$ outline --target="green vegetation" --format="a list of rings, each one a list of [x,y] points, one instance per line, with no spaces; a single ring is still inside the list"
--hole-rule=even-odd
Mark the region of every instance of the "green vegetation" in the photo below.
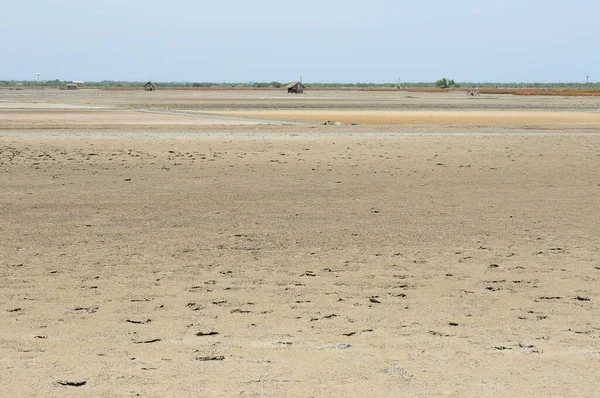
[[[254,83],[251,85],[248,86],[259,88],[280,88],[284,85],[281,83],[276,81],[272,81],[274,82],[266,83],[262,82]]]
[[[443,78],[435,82],[435,85],[440,88],[443,89],[449,88],[454,86],[455,84],[454,80],[450,80],[446,78]]]

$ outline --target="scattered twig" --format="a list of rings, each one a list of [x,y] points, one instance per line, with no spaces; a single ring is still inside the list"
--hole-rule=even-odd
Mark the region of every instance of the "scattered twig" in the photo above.
[[[87,384],[87,381],[64,381],[60,380],[62,381],[58,381],[58,384],[65,386],[79,387],[83,386]]]
[[[147,340],[143,341],[139,341],[133,342],[136,344],[147,344],[151,343],[160,342],[161,340],[160,338],[156,338],[156,339]]]
[[[217,335],[220,333],[214,331],[210,331],[208,332],[200,332],[196,333],[196,336],[200,336],[200,337],[204,336],[208,336]]]
[[[222,355],[217,355],[219,356],[212,356],[196,357],[196,360],[201,361],[220,361],[225,359],[226,358]]]

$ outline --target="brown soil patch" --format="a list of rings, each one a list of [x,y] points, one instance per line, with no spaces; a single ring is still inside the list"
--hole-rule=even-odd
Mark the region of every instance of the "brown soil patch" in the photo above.
[[[576,89],[549,89],[541,88],[537,89],[533,88],[479,88],[480,94],[498,94],[507,95],[530,96],[576,96],[591,97],[600,96],[600,90]],[[411,88],[407,90],[410,92],[430,93],[451,92],[465,92],[472,89],[472,87],[466,88],[453,88],[449,89],[429,88]]]

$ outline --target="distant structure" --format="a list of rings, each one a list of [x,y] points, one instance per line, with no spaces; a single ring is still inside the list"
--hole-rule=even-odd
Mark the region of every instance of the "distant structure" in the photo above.
[[[470,97],[479,97],[480,95],[478,88],[477,88],[467,91],[467,96]]]
[[[143,86],[146,92],[147,91],[155,91],[156,89],[156,84],[152,83],[154,82],[149,81]]]
[[[66,85],[66,89],[69,90],[76,90],[78,88],[77,84],[73,83],[69,83]]]
[[[303,93],[305,88],[305,86],[300,82],[295,82],[288,84],[286,87],[288,93]]]

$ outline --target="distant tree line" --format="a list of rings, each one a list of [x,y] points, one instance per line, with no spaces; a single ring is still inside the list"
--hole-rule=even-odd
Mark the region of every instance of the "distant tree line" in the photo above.
[[[434,82],[371,83],[367,82],[361,83],[302,83],[309,89],[391,89],[426,88],[467,88],[471,87],[488,88],[528,88],[551,89],[600,89],[600,82],[590,83],[552,83],[530,82],[521,83],[467,82],[456,82],[450,79],[444,78]],[[280,89],[288,83],[272,81],[270,82],[236,83],[218,82],[154,82],[158,88],[241,88]],[[37,82],[36,80],[0,80],[0,87],[12,87],[16,86],[33,87],[60,87],[72,82],[65,80],[54,79]],[[96,88],[133,88],[142,87],[147,81],[122,81],[105,80],[96,82],[85,82],[83,87]]]

